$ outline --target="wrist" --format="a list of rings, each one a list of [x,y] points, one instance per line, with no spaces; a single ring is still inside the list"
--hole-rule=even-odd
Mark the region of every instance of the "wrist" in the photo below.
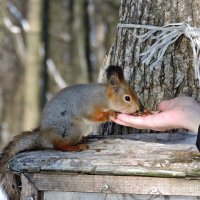
[[[192,120],[187,122],[183,125],[183,128],[187,129],[197,134],[198,132],[200,120],[198,121],[194,121],[196,120],[192,121]]]
[[[182,115],[183,116],[182,121],[183,128],[188,129],[193,132],[198,133],[199,126],[200,122],[200,107],[198,106],[199,107],[195,107],[191,109],[191,108],[184,112]]]

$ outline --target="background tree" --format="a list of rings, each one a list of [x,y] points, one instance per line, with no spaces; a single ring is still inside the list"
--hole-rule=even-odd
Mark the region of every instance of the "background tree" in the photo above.
[[[117,24],[120,0],[55,0],[30,1],[24,0],[0,0],[0,41],[1,39],[0,57],[0,145],[3,145],[15,135],[26,129],[30,129],[38,124],[42,108],[50,97],[59,90],[67,85],[83,82],[96,81],[101,63],[113,42]]]
[[[40,113],[41,113],[40,104],[40,88],[41,60],[40,52],[41,48],[41,32],[42,25],[41,27],[42,2],[39,0],[29,0],[28,5],[28,20],[30,25],[30,29],[26,34],[26,54],[24,72],[24,112],[23,129],[26,130],[28,129],[32,129],[38,126]]]
[[[2,0],[1,5],[0,38],[1,42],[0,57],[1,61],[0,70],[0,133],[1,139],[6,138],[18,133],[23,130],[23,119],[28,119],[25,116],[25,109],[31,115],[30,106],[27,110],[24,107],[25,98],[24,93],[26,87],[25,80],[30,81],[31,78],[25,78],[26,71],[25,58],[26,44],[28,53],[33,53],[37,60],[30,70],[34,70],[38,76],[35,80],[36,85],[40,81],[40,85],[36,89],[42,89],[43,95],[38,96],[39,90],[35,93],[37,109],[39,111],[41,102],[38,102],[38,98],[43,99],[42,106],[56,92],[61,88],[67,85],[74,84],[78,82],[95,81],[98,75],[100,65],[102,64],[104,56],[112,46],[114,37],[116,34],[116,39],[106,64],[116,64],[122,66],[124,69],[126,77],[135,88],[145,106],[151,109],[155,109],[158,102],[163,99],[167,99],[181,94],[192,96],[198,100],[200,95],[198,86],[198,82],[194,79],[193,56],[189,40],[183,36],[179,38],[176,42],[169,47],[160,66],[156,69],[151,71],[148,65],[142,64],[139,54],[147,49],[154,41],[149,40],[139,45],[137,35],[145,33],[147,29],[118,28],[116,33],[117,23],[144,24],[162,26],[168,23],[179,22],[186,22],[193,26],[199,27],[200,19],[198,11],[200,4],[199,0],[168,1],[148,0],[138,0],[134,1],[128,0],[121,0],[120,17],[118,21],[118,16],[120,1],[110,0],[86,0],[80,1],[64,0],[44,0],[39,3],[40,9],[43,9],[42,15],[38,13],[34,15],[38,20],[38,24],[48,25],[49,26],[38,27],[38,30],[43,32],[43,37],[37,36],[38,43],[34,43],[45,55],[39,63],[38,49],[30,52],[29,48],[33,43],[28,41],[32,36],[30,31],[27,35],[22,21],[30,18],[31,13],[29,4],[32,1],[20,0]],[[126,133],[133,132],[133,129],[129,129],[111,124],[103,127],[103,132],[114,133]],[[5,25],[5,18],[9,18],[12,26]],[[84,78],[80,78],[80,66],[84,71]],[[13,33],[11,28],[18,28],[18,33]],[[40,48],[39,39],[44,45],[44,49]],[[80,25],[74,25],[75,22]],[[32,91],[32,88],[26,91]]]
[[[77,0],[74,1],[70,0],[60,1],[49,0],[49,18],[50,22],[49,29],[49,57],[54,63],[65,81],[68,85],[82,82],[96,81],[98,74],[100,65],[101,65],[105,55],[114,41],[113,39],[115,35],[116,28],[116,24],[118,20],[118,16],[120,3],[120,0],[108,0],[110,1],[102,0],[85,0],[81,1]],[[54,79],[50,74],[49,87],[49,92],[53,93],[58,90],[58,86],[55,83]]]
[[[16,33],[20,30],[16,27],[8,20],[10,12],[8,8],[8,0],[2,0],[0,3],[0,16],[1,14],[0,22],[1,26],[0,27],[0,70],[0,144],[7,143],[9,139],[11,139],[13,133],[21,129],[22,123],[22,116],[23,110],[22,106],[23,94],[22,86],[23,76],[22,77],[23,71],[22,66],[20,60],[18,56],[16,45],[17,41],[16,40]],[[12,20],[15,20],[14,16]]]

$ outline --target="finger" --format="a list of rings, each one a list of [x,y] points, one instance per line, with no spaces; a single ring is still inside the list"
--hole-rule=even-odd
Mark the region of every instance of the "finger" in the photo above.
[[[120,125],[132,127],[133,126],[129,123],[124,122],[117,118],[112,118],[111,120],[116,123]]]
[[[136,128],[142,128],[148,126],[145,124],[146,118],[149,116],[135,116],[124,114],[119,114],[117,117],[117,118],[121,123],[130,124],[128,125]]]
[[[149,129],[153,130],[160,131],[166,130],[165,121],[163,123],[163,120],[162,113],[156,113],[156,114],[145,116],[134,116],[123,114],[119,114],[117,117],[121,124],[129,124],[129,126],[140,129]]]
[[[114,122],[120,125],[134,128],[139,129],[147,129],[145,126],[133,124],[131,123],[127,123],[122,121],[118,119],[116,119],[112,121],[114,121]]]
[[[123,120],[123,116],[122,117],[122,121],[119,116],[119,118],[118,117],[119,115],[118,114],[117,118],[112,118],[112,121],[120,125],[131,127],[141,129],[146,129],[146,126],[143,125],[143,123],[139,123],[139,126],[138,123],[134,123],[134,117],[136,120],[136,122],[138,118],[141,118],[139,117],[130,116],[131,120],[127,119],[128,120]],[[125,118],[126,117],[129,117],[129,115],[124,114]],[[123,114],[119,114],[121,115],[124,115]]]

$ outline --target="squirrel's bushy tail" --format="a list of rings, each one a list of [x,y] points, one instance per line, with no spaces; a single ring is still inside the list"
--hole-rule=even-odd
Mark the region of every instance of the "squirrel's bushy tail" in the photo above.
[[[7,195],[8,199],[11,200],[19,200],[20,198],[20,193],[17,186],[17,179],[16,175],[15,175],[9,171],[8,170],[8,164],[11,159],[18,153],[23,151],[37,149],[38,144],[38,140],[37,139],[39,134],[39,130],[34,129],[36,130],[31,131],[27,131],[15,137],[2,151],[0,155],[0,185]]]

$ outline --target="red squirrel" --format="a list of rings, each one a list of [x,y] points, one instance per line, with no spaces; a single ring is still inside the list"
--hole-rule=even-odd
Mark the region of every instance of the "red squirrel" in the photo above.
[[[136,94],[130,85],[125,81],[122,69],[117,66],[109,66],[106,71],[107,79],[107,83],[80,84],[71,86],[63,89],[54,96],[45,107],[41,118],[41,122],[38,128],[32,131],[26,131],[14,138],[2,151],[0,158],[0,171],[1,175],[0,179],[0,183],[8,196],[9,200],[20,200],[20,192],[18,189],[15,176],[7,169],[9,161],[13,158],[13,156],[20,152],[30,150],[42,150],[49,149],[65,151],[80,151],[88,148],[87,144],[79,144],[83,137],[91,133],[92,127],[98,123],[102,123],[110,120],[111,117],[115,117],[117,113],[124,113],[129,114],[134,113],[140,110],[141,106],[140,102]]]

